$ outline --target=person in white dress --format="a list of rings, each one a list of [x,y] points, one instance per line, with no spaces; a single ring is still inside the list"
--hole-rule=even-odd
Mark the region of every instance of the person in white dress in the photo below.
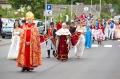
[[[83,54],[85,47],[85,43],[84,30],[85,32],[84,27],[77,26],[76,32],[80,33],[80,34],[77,44],[75,46],[75,53],[78,59],[79,58],[83,55]]]
[[[12,37],[11,41],[12,41],[9,51],[7,58],[8,59],[16,59],[18,55],[19,48],[20,38],[20,33],[22,32],[22,28],[21,30],[19,22],[17,19],[14,24],[14,29],[12,33]]]
[[[105,28],[105,40],[108,40],[109,34],[109,29],[110,27],[109,22],[108,20]]]

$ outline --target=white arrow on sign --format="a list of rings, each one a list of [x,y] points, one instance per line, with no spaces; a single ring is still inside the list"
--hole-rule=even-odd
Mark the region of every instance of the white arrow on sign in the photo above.
[[[84,7],[84,11],[86,11],[86,13],[89,9],[89,7]]]
[[[52,14],[52,11],[48,11],[48,14]]]
[[[52,16],[52,11],[50,10],[46,10],[44,13],[45,16]]]

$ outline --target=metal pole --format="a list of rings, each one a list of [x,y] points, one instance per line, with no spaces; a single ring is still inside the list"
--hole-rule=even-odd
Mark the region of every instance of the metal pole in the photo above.
[[[45,35],[47,32],[47,23],[46,25],[47,19],[46,21],[47,17],[45,14]],[[45,11],[46,11],[47,7],[47,0],[45,0]],[[45,12],[45,13],[46,13],[46,12]]]
[[[101,14],[101,0],[100,1],[100,13],[99,18]]]
[[[92,0],[91,1],[91,6],[90,13],[92,13]]]
[[[71,0],[71,21],[72,19],[72,10],[73,4],[73,0]]]

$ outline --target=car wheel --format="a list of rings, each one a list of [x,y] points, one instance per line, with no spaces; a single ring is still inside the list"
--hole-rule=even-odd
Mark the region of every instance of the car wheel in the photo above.
[[[5,36],[2,36],[2,38],[5,38]]]
[[[10,36],[10,40],[12,37],[13,36]]]

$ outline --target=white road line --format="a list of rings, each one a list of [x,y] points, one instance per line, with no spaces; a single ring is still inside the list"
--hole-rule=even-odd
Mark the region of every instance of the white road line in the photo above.
[[[98,47],[100,46],[96,44],[92,44],[92,47]]]
[[[104,47],[112,47],[112,45],[104,45]]]
[[[118,40],[116,41],[120,41],[120,40]]]

